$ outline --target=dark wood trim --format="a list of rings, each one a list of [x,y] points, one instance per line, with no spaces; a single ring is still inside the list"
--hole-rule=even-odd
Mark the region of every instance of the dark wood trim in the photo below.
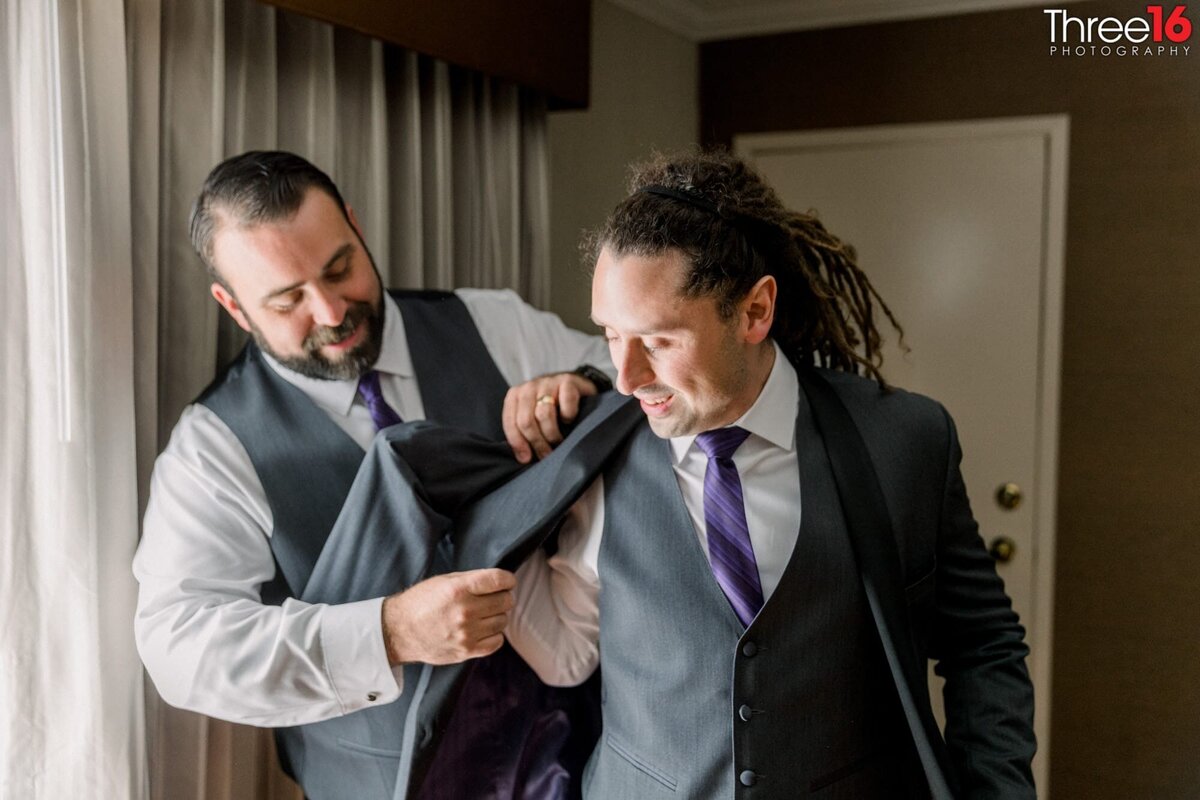
[[[507,80],[546,93],[550,109],[586,109],[589,99],[589,65],[591,0],[349,0],[259,0],[267,4],[345,28],[470,69]]]

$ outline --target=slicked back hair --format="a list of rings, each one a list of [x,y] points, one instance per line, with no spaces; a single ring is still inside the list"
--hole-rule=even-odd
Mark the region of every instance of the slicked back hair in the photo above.
[[[228,289],[228,284],[218,271],[213,258],[213,241],[219,224],[251,225],[285,220],[297,212],[309,188],[316,188],[331,197],[349,222],[347,210],[339,190],[327,174],[300,156],[284,151],[250,151],[223,161],[210,172],[192,208],[189,227],[190,241],[213,280]]]
[[[657,156],[632,168],[628,196],[616,207],[602,227],[585,239],[585,253],[593,265],[604,247],[615,256],[655,257],[675,248],[683,253],[688,270],[682,291],[685,297],[713,297],[722,317],[731,317],[738,303],[764,275],[773,275],[779,287],[771,335],[796,366],[815,364],[870,376],[886,387],[882,374],[881,336],[876,326],[876,310],[881,311],[903,340],[903,329],[857,264],[854,249],[828,232],[815,215],[788,210],[765,180],[743,160],[723,151],[691,151]]]

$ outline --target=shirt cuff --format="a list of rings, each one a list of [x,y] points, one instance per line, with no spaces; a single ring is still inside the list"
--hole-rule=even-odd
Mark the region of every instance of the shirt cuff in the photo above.
[[[390,668],[384,645],[381,618],[383,597],[357,602],[326,606],[320,624],[320,634],[326,672],[343,713],[392,702],[400,696],[402,689],[402,671]]]

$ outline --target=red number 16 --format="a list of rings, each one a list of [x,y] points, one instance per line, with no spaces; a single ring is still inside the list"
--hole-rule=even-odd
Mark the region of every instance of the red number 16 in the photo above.
[[[1181,6],[1175,6],[1166,20],[1165,31],[1167,39],[1174,43],[1180,43],[1186,41],[1192,33],[1192,22],[1184,16],[1187,6]],[[1159,5],[1147,6],[1147,11],[1153,19],[1153,41],[1162,42],[1164,33],[1163,6]]]

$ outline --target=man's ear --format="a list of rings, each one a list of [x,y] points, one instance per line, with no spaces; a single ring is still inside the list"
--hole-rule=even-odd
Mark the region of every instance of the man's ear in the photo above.
[[[360,225],[353,209],[348,203],[344,205],[347,217],[352,227],[355,231],[361,241],[366,242]]]
[[[774,276],[766,275],[757,281],[742,301],[740,311],[745,328],[744,337],[747,344],[759,344],[768,337],[773,323],[777,293],[777,284]]]
[[[247,332],[251,331],[249,323],[236,298],[233,294],[218,282],[213,282],[210,287],[210,292],[214,298],[229,314],[241,328]]]

